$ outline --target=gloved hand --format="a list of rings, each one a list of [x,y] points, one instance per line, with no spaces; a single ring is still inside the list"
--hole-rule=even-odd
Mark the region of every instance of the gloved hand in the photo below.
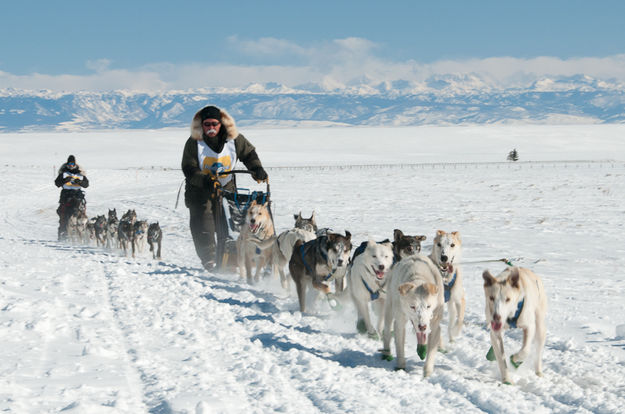
[[[204,186],[212,195],[212,193],[216,193],[218,188],[220,188],[220,184],[218,180],[210,175],[206,175],[204,179]]]
[[[263,182],[267,180],[268,176],[266,172],[263,168],[264,167],[260,166],[255,168],[252,171],[252,178],[258,182]]]

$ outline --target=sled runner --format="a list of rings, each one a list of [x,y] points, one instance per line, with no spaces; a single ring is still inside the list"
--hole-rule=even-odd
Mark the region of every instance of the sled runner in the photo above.
[[[231,170],[220,174],[233,174],[234,190],[220,189],[217,196],[222,208],[217,210],[215,221],[215,227],[217,239],[217,245],[216,266],[218,270],[234,270],[237,265],[237,250],[236,243],[240,230],[245,223],[247,210],[252,202],[255,201],[260,204],[266,203],[271,216],[270,187],[267,179],[265,191],[255,190],[248,188],[238,187],[236,179],[237,174],[252,174],[252,172],[247,170]]]

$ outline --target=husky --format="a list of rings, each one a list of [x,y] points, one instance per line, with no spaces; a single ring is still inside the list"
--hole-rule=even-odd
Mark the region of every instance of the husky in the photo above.
[[[386,302],[383,341],[382,358],[388,360],[392,359],[390,351],[391,329],[394,330],[397,360],[396,365],[397,369],[405,370],[406,362],[404,350],[406,322],[410,321],[416,332],[418,346],[417,351],[420,358],[425,360],[423,375],[427,378],[433,372],[434,362],[440,343],[440,324],[444,311],[444,295],[443,280],[437,267],[429,257],[420,254],[416,254],[403,259],[394,266],[391,272]]]
[[[326,295],[332,307],[338,306],[336,300],[331,293],[328,285],[324,283],[333,280],[336,273],[344,272],[348,262],[352,246],[351,241],[351,233],[347,230],[344,236],[337,233],[330,233],[306,242],[299,240],[295,243],[289,265],[289,270],[296,287],[301,313],[306,311],[306,290],[308,283],[312,281],[312,286]]]
[[[445,301],[448,305],[449,322],[448,327],[449,342],[454,342],[455,338],[459,335],[462,329],[464,318],[466,301],[462,275],[462,270],[459,264],[462,251],[462,243],[459,232],[455,231],[450,233],[438,230],[434,239],[431,253],[429,257],[436,265],[439,269],[443,278],[444,288],[444,295]]]
[[[412,236],[406,235],[399,229],[394,229],[394,240],[392,244],[394,257],[394,262],[397,262],[404,258],[420,252],[421,250],[421,242],[426,240],[427,236],[423,235]]]
[[[237,259],[238,267],[241,278],[245,278],[250,285],[254,281],[258,281],[263,268],[271,260],[270,250],[262,250],[250,239],[254,238],[263,241],[272,237],[275,233],[272,219],[268,207],[268,202],[262,204],[258,203],[254,199],[247,210],[245,220],[236,243],[237,249]],[[253,277],[252,276],[252,267],[254,262],[257,266]]]
[[[148,228],[147,241],[150,247],[150,251],[153,255],[153,259],[161,259],[161,251],[162,235],[162,231],[158,222],[150,224]]]
[[[68,220],[67,229],[67,233],[69,240],[75,243],[88,243],[87,224],[89,220],[85,211],[81,209],[76,209],[70,216]]]
[[[384,320],[384,305],[386,296],[385,287],[387,280],[387,275],[393,264],[393,254],[392,243],[387,240],[378,244],[372,240],[362,243],[362,253],[358,254],[355,253],[347,272],[348,289],[358,313],[357,328],[360,333],[367,333],[370,338],[379,339],[378,331],[381,334]],[[371,320],[369,309],[369,302],[371,302],[378,320],[377,331]]]
[[[532,341],[536,344],[535,361],[535,374],[542,377],[542,355],[546,337],[546,330],[545,319],[547,308],[547,300],[542,280],[528,268],[512,267],[506,269],[496,277],[492,276],[488,270],[483,271],[485,302],[485,310],[486,322],[490,327],[491,349],[497,362],[504,383],[512,383],[506,361],[503,340],[503,331],[507,328],[514,328],[518,327],[523,329],[523,345],[517,353],[510,356],[510,363],[516,368],[526,359],[529,354]],[[492,354],[490,350],[487,358],[492,360]]]
[[[144,220],[140,221],[136,221],[133,226],[132,239],[132,257],[135,257],[136,252],[142,253],[146,244],[147,240],[148,223]]]
[[[94,225],[94,233],[96,242],[96,246],[100,247],[100,246],[104,247],[107,231],[107,218],[103,215],[98,215],[95,220]]]
[[[136,219],[136,214],[135,210],[128,210],[122,217],[119,223],[118,228],[117,234],[118,238],[119,246],[123,251],[125,256],[132,243],[133,237],[134,226]]]
[[[305,230],[309,232],[316,233],[318,229],[316,223],[315,217],[315,213],[313,210],[311,217],[307,219],[303,218],[300,211],[297,215],[294,215],[295,223],[294,228],[297,228]]]
[[[117,216],[116,209],[109,209],[108,212],[107,224],[106,241],[106,247],[111,248],[114,242],[118,240],[117,234],[119,223]]]

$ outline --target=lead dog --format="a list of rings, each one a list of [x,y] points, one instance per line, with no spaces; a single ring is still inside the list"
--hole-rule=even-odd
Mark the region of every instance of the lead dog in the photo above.
[[[386,293],[384,289],[387,281],[387,276],[393,264],[393,255],[392,244],[389,240],[379,243],[369,239],[362,253],[354,256],[347,272],[348,289],[358,313],[357,328],[360,333],[367,333],[370,338],[379,339],[378,332],[381,334],[384,320],[384,308]],[[369,309],[370,301],[377,317],[377,332],[371,320]]]
[[[462,243],[459,232],[455,231],[450,233],[438,230],[434,239],[433,244],[432,251],[429,257],[438,267],[443,279],[444,287],[444,299],[448,306],[449,321],[448,328],[449,342],[453,342],[455,338],[459,335],[462,329],[464,319],[466,302],[463,284],[462,269],[458,264],[460,261],[462,250]]]
[[[485,300],[485,311],[486,321],[490,328],[491,343],[499,368],[504,383],[512,383],[506,361],[503,340],[503,331],[507,328],[513,328],[518,327],[523,329],[523,343],[521,348],[517,353],[510,356],[510,362],[516,368],[525,360],[529,353],[532,342],[536,344],[535,365],[535,374],[542,377],[542,355],[546,337],[545,317],[547,308],[547,301],[542,280],[529,269],[516,267],[506,269],[496,277],[492,276],[488,270],[483,272]]]
[[[296,287],[301,313],[306,311],[306,290],[309,283],[316,289],[325,293],[332,307],[332,297],[329,286],[323,282],[333,281],[336,273],[343,272],[348,263],[350,252],[352,247],[350,231],[346,231],[345,236],[335,233],[328,233],[305,243],[299,240],[295,243],[289,265],[289,270]]]
[[[410,321],[416,332],[418,346],[417,351],[422,360],[425,355],[424,377],[431,375],[441,338],[440,325],[443,316],[444,305],[443,281],[437,267],[429,257],[418,254],[403,259],[394,266],[391,273],[386,302],[382,355],[383,359],[391,359],[390,352],[391,327],[394,331],[397,360],[396,365],[397,369],[405,369],[406,362],[404,349],[405,339],[405,328],[406,322]]]
[[[135,257],[136,252],[143,253],[144,248],[147,242],[147,237],[148,225],[147,221],[143,220],[141,221],[136,221],[133,226],[132,243],[132,257]]]
[[[270,213],[268,209],[268,201],[264,204],[259,204],[254,199],[247,210],[245,220],[236,243],[237,247],[237,259],[238,267],[241,278],[245,278],[250,285],[254,281],[258,281],[262,270],[271,258],[271,254],[270,250],[264,250],[259,249],[252,239],[254,238],[263,241],[271,238],[275,234],[273,224]],[[257,264],[254,276],[252,276],[252,270],[253,264]]]

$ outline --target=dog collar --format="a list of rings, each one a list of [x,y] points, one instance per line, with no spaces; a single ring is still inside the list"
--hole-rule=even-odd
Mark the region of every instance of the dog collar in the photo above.
[[[444,301],[447,302],[450,300],[451,290],[453,287],[456,281],[457,273],[458,272],[454,271],[452,278],[449,282],[450,283],[444,283]]]
[[[380,293],[379,291],[375,291],[375,292],[370,288],[364,279],[364,278],[361,277],[361,279],[365,287],[369,293],[372,301],[373,301],[379,298]]]
[[[507,318],[507,322],[510,328],[516,328],[518,319],[519,318],[523,308],[524,304],[524,299],[518,303],[517,308],[515,315],[511,318]]]

